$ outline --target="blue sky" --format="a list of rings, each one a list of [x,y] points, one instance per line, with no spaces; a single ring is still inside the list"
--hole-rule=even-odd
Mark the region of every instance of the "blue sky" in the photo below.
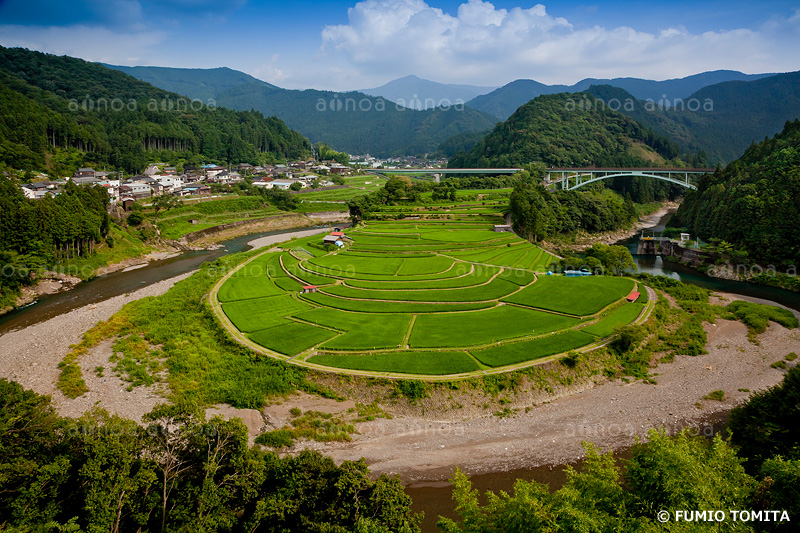
[[[708,70],[731,69],[750,73],[800,70],[796,51],[800,49],[800,2],[766,1],[585,2],[561,1],[538,3],[519,0],[369,0],[357,1],[155,0],[0,0],[0,43],[116,64],[205,68],[225,65],[286,88],[318,88],[341,90],[373,87],[410,73],[440,82],[498,86],[523,77],[547,83],[573,83],[583,78],[628,76],[661,79],[684,76]]]

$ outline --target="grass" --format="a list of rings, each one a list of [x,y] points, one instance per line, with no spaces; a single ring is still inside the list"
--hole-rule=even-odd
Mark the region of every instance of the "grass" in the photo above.
[[[567,328],[579,324],[579,319],[512,306],[501,306],[489,310],[441,315],[422,315],[417,318],[409,340],[409,345],[416,348],[441,347],[462,347],[487,344],[506,339],[542,334]]]
[[[443,375],[474,371],[479,369],[479,365],[465,352],[457,351],[450,351],[416,352],[404,351],[403,352],[355,355],[324,354],[313,356],[308,362],[337,368],[381,372],[387,372],[411,374]]]
[[[538,282],[503,300],[536,308],[583,316],[593,314],[630,293],[634,286],[634,282],[627,278],[603,276],[569,277],[560,276],[540,276]]]
[[[285,355],[294,356],[337,335],[337,333],[333,331],[298,322],[286,321],[286,323],[266,329],[262,329],[250,334],[249,338],[261,346]]]
[[[203,406],[226,403],[238,408],[261,408],[266,398],[291,393],[299,387],[305,390],[316,390],[316,386],[305,380],[305,370],[268,358],[261,358],[226,335],[203,300],[222,274],[254,253],[229,255],[201,266],[200,270],[161,296],[145,298],[129,303],[109,320],[100,323],[88,331],[70,354],[74,364],[87,350],[105,340],[123,336],[137,336],[146,340],[151,350],[157,350],[160,363],[168,370],[165,374],[156,377],[168,385],[169,399],[174,402],[188,402]],[[121,358],[134,355],[122,353]]]
[[[588,345],[594,341],[593,337],[579,330],[571,330],[566,332],[531,340],[504,344],[482,350],[475,350],[471,352],[481,363],[493,367],[505,366],[569,351],[582,346]]]
[[[639,315],[644,307],[644,303],[630,303],[626,302],[612,311],[595,323],[582,329],[585,332],[596,336],[602,338],[612,335],[617,327],[633,322]]]
[[[157,221],[162,237],[170,239],[177,239],[189,233],[236,221],[261,218],[282,213],[264,198],[259,196],[251,197],[222,198],[196,202],[160,214]],[[197,220],[197,224],[191,224],[189,220]]]
[[[488,282],[494,276],[500,272],[500,268],[458,262],[454,267],[457,271],[463,273],[458,277],[438,280],[396,281],[372,281],[348,280],[347,285],[352,287],[377,290],[431,289],[443,289],[467,287]],[[504,277],[503,278],[513,282],[514,276]]]

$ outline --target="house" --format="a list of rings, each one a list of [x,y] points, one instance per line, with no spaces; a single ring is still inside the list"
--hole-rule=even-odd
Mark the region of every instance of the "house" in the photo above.
[[[150,186],[144,183],[129,183],[120,186],[119,193],[121,197],[130,197],[134,199],[147,198],[153,195],[153,191]]]
[[[330,173],[337,175],[346,175],[350,173],[350,167],[336,163],[332,163],[330,166]]]
[[[123,197],[120,199],[120,203],[122,206],[124,211],[130,211],[132,210],[136,200],[132,197]]]
[[[84,177],[89,177],[93,178],[95,177],[95,173],[94,169],[90,168],[79,168],[75,173],[73,177],[77,178],[79,177],[86,178]]]
[[[634,302],[639,298],[640,294],[640,293],[636,291],[632,291],[627,297],[626,300],[629,302]]]
[[[343,239],[341,235],[336,235],[330,234],[323,237],[323,244],[333,244],[339,247],[343,247],[344,245]]]
[[[317,287],[314,285],[306,285],[302,287],[302,294],[313,293],[317,292]]]
[[[494,225],[494,232],[513,232],[512,227],[511,225]]]
[[[209,186],[200,184],[196,184],[192,185],[188,185],[182,188],[180,188],[172,192],[173,196],[183,197],[184,196],[198,195],[203,196],[211,194],[211,190]]]
[[[103,181],[93,176],[76,176],[70,179],[74,184],[79,185],[94,185]]]
[[[159,174],[159,170],[157,166],[155,165],[149,165],[144,172],[145,175],[150,176],[155,176],[153,175]]]
[[[273,186],[271,187],[282,190],[286,190],[290,189],[291,185],[294,183],[300,183],[304,187],[306,186],[302,181],[289,179],[277,179],[271,182]]]

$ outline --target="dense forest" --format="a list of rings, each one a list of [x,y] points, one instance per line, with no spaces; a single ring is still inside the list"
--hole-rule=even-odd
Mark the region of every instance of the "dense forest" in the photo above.
[[[658,158],[672,159],[680,155],[679,147],[667,139],[658,135],[585,93],[563,94],[543,95],[522,106],[504,122],[497,125],[493,131],[467,153],[456,154],[450,161],[449,168],[474,167],[519,167],[536,161],[557,167],[650,167]]]
[[[702,157],[690,166],[707,166],[707,161],[713,165],[729,162],[739,157],[752,142],[771,136],[780,131],[787,120],[795,120],[800,106],[800,72],[775,75],[754,81],[744,82],[739,81],[722,83],[703,88],[682,101],[670,102],[670,108],[664,108],[656,103],[638,100],[625,90],[609,86],[592,86],[585,91],[601,99],[639,123],[662,135],[667,136],[679,145],[686,158],[696,154]]]
[[[540,96],[519,108],[508,120],[497,125],[493,131],[471,148],[469,152],[460,152],[450,158],[448,166],[452,168],[473,167],[527,167],[532,163],[552,167],[640,167],[663,166],[670,160],[673,165],[685,165],[678,159],[681,154],[678,145],[611,108],[595,97],[586,93],[570,94],[564,93]],[[649,178],[625,177],[602,182],[601,187],[606,186],[613,189],[623,196],[630,195],[633,202],[644,203],[667,199],[675,199],[683,194],[682,187]],[[446,148],[470,141],[469,136],[453,139],[442,148]]]
[[[494,126],[498,119],[490,115],[462,105],[417,111],[400,106],[386,99],[367,95],[360,92],[337,92],[309,89],[301,91],[283,89],[230,69],[187,69],[152,67],[113,67],[161,88],[177,92],[191,98],[213,98],[218,105],[233,109],[259,111],[266,115],[275,115],[316,143],[323,142],[335,149],[353,154],[369,154],[382,157],[419,154],[436,151],[439,144],[460,133],[484,131]]]
[[[512,223],[517,234],[533,242],[550,239],[559,235],[575,234],[579,231],[584,231],[589,233],[611,231],[627,226],[637,219],[636,208],[629,195],[624,199],[608,190],[566,191],[562,190],[548,191],[541,184],[529,179],[520,179],[516,184],[510,198],[509,211]]]
[[[97,244],[107,239],[111,223],[107,210],[108,194],[104,188],[76,186],[70,182],[66,183],[61,194],[46,197],[36,201],[25,198],[17,183],[0,176],[0,273],[0,307],[13,304],[20,286],[31,283],[37,270],[61,261],[92,254]]]
[[[248,162],[254,164],[278,161],[310,155],[311,145],[301,134],[289,129],[281,120],[252,111],[232,111],[161,90],[118,71],[78,59],[13,48],[0,48],[0,102],[4,111],[0,117],[0,164],[25,170],[48,170],[61,174],[69,173],[76,166],[110,166],[130,173],[141,172],[148,160],[185,158],[192,161]]]
[[[204,419],[201,409],[161,405],[145,416],[145,426],[96,410],[78,419],[59,418],[49,399],[0,378],[0,512],[4,531],[167,531],[220,532],[224,531],[275,532],[308,531],[339,533],[361,532],[419,532],[416,519],[409,510],[410,501],[397,477],[380,476],[372,482],[364,460],[336,465],[331,459],[310,451],[284,458],[248,446],[247,430],[240,420]]]
[[[783,131],[774,137],[751,146],[741,158],[701,180],[697,191],[687,193],[686,198],[669,224],[677,228],[684,228],[706,240],[715,239],[726,242],[747,254],[752,261],[773,263],[778,266],[796,265],[800,263],[800,237],[797,226],[800,215],[800,121],[786,122]]]

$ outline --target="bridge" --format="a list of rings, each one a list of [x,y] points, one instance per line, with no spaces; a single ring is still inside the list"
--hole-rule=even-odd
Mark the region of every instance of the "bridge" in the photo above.
[[[652,167],[648,168],[551,168],[546,170],[545,181],[546,185],[556,184],[560,183],[563,190],[574,190],[588,184],[615,177],[649,177],[676,184],[694,190],[698,189],[693,181],[705,174],[713,173],[716,169],[708,168],[661,168]],[[392,169],[369,169],[368,172],[380,175],[407,175],[411,176],[426,175],[433,175],[438,180],[442,175],[451,174],[495,175],[504,174],[513,174],[525,169],[521,168],[396,168]]]
[[[649,177],[676,184],[696,191],[697,187],[692,181],[705,174],[713,173],[715,169],[705,168],[652,168],[554,168],[548,169],[545,178],[545,184],[551,184],[560,183],[563,190],[574,190],[585,185],[610,178],[621,177]]]
[[[514,174],[524,169],[521,168],[427,168],[397,168],[395,169],[368,169],[368,172],[379,174],[384,174],[388,175],[393,174],[409,175],[448,174]]]

